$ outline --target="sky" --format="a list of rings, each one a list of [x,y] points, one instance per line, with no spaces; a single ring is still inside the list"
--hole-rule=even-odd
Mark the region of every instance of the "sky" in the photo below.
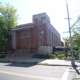
[[[47,14],[50,18],[51,23],[61,35],[61,38],[70,35],[67,33],[68,34],[63,34],[63,32],[68,31],[69,31],[68,23],[67,19],[63,19],[66,18],[67,18],[66,2],[66,0],[0,0],[0,2],[4,3],[3,4],[7,3],[11,3],[9,4],[15,6],[13,7],[17,9],[17,14],[19,15],[18,24],[23,24],[32,22],[32,15],[44,12],[48,13]],[[80,0],[67,0],[69,10],[70,18],[71,18],[70,23],[71,26],[77,19],[77,18],[80,14]]]

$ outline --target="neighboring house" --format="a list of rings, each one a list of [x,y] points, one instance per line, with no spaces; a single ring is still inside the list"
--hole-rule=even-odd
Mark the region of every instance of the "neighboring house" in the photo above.
[[[52,53],[52,47],[55,46],[61,46],[61,40],[59,32],[51,25],[50,20],[50,19],[46,13],[43,13],[39,14],[33,15],[33,21],[32,23],[24,24],[16,26],[16,28],[14,28],[10,31],[12,32],[11,37],[9,40],[9,46],[14,48],[15,49],[19,50],[22,49],[29,49],[31,47],[35,47],[37,48],[39,53],[44,53],[44,54],[48,53]]]

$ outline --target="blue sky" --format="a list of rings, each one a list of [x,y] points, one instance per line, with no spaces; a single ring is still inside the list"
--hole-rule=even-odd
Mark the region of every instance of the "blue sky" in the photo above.
[[[70,34],[62,34],[62,32],[67,31],[68,31],[68,21],[65,19],[63,19],[67,17],[66,5],[66,1],[64,0],[0,0],[0,3],[1,1],[4,5],[6,3],[4,2],[9,3],[14,6],[17,10],[17,12],[19,16],[18,24],[22,24],[32,22],[32,15],[35,14],[43,12],[46,12],[50,18],[51,22],[51,23],[57,30],[61,34],[61,38],[62,37],[69,35]],[[72,18],[71,20],[71,24],[75,23],[73,22],[76,21],[78,15],[80,15],[80,0],[67,0],[69,8],[70,18]]]

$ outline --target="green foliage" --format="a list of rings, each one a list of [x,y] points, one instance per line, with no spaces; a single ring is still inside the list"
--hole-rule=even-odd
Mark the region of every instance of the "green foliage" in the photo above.
[[[32,57],[34,58],[47,59],[52,59],[65,60],[71,60],[71,56],[67,56],[66,58],[65,54],[58,54],[57,56],[54,54],[36,54]],[[74,59],[78,60],[78,55],[74,55]]]
[[[0,3],[0,50],[5,50],[5,48],[6,48],[9,35],[8,33],[10,29],[15,27],[17,25],[17,21],[18,17],[16,13],[17,11],[18,10],[14,9],[14,7],[9,4],[7,4],[4,6],[3,7],[2,3]]]
[[[78,74],[76,72],[73,77],[74,77],[74,80],[78,80],[75,78],[78,78]]]
[[[73,34],[73,45],[78,47],[79,49],[79,53],[80,51],[80,19],[73,28],[72,30]],[[79,16],[78,19],[80,18]]]
[[[64,48],[65,46],[65,59],[67,59],[69,50],[68,50],[70,42],[70,40],[68,36],[66,37],[63,38],[63,39],[65,43]]]
[[[69,56],[68,55],[67,60],[71,60],[71,56]]]
[[[30,50],[36,50],[38,48],[34,47],[30,47]]]
[[[62,38],[64,42],[65,42],[69,43],[70,41],[69,37],[67,36],[68,37],[64,37]]]
[[[32,57],[35,58],[47,59],[55,59],[56,55],[52,54],[36,54]]]
[[[7,54],[0,54],[0,58],[5,58]]]
[[[63,59],[65,59],[65,55],[64,54],[60,54],[56,57],[59,59],[65,60]]]
[[[75,59],[78,60],[79,58],[79,54],[74,54]]]
[[[17,24],[18,15],[16,14],[17,10],[13,8],[15,7],[11,6],[8,2],[8,5],[7,3],[4,7],[1,3],[0,6],[1,6],[0,9],[0,15],[1,13],[0,17],[2,17],[4,19],[5,23],[6,24],[4,24],[7,29],[9,29],[15,27]]]

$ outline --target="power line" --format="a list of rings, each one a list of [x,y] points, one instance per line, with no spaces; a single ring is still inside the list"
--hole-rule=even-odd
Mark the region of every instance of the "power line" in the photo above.
[[[75,19],[78,18],[78,15],[74,15],[76,16],[71,17],[71,19]]]
[[[77,13],[78,12],[80,12],[80,9],[71,14],[69,15],[71,16]]]

